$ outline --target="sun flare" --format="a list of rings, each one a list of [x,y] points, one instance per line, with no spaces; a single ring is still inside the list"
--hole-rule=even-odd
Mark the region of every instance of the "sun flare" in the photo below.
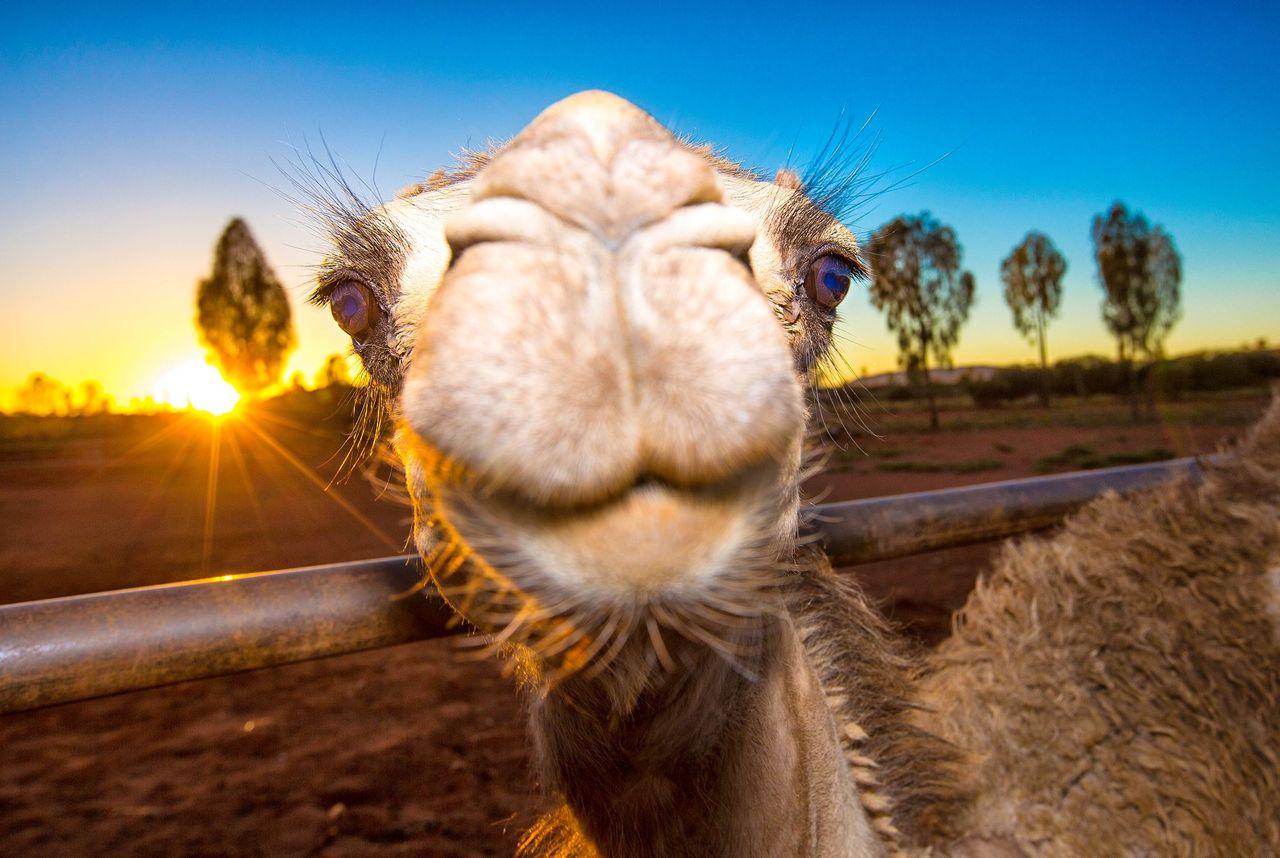
[[[214,416],[220,416],[230,413],[240,401],[240,394],[234,387],[224,380],[216,368],[198,359],[193,359],[177,365],[165,373],[157,382],[155,396],[156,400],[177,409],[189,409],[202,411]]]

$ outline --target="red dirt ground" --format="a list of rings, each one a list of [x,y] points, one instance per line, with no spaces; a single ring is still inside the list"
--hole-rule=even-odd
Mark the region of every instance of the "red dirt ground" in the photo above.
[[[0,854],[109,855],[509,855],[520,832],[542,806],[528,763],[519,702],[494,661],[475,661],[447,639],[0,717]],[[0,445],[0,603],[200,577],[202,573],[250,571],[397,553],[407,532],[407,511],[357,477],[323,494],[319,488],[331,475],[340,422],[277,415],[223,428],[211,539],[204,539],[211,431],[199,418],[141,418],[68,428],[5,422]],[[918,411],[871,414],[882,438],[862,441],[868,456],[838,455],[810,488],[837,500],[1032,475],[1038,460],[1076,444],[1098,455],[1163,447],[1177,454],[1207,452],[1262,412],[1264,398],[1240,396],[1169,406],[1158,423],[1129,424],[1113,404],[1077,404],[1053,410],[950,411],[942,434],[920,434]],[[987,544],[851,569],[892,617],[926,644],[939,640],[995,547]],[[988,470],[956,473],[984,458]],[[880,469],[907,461],[911,470]]]

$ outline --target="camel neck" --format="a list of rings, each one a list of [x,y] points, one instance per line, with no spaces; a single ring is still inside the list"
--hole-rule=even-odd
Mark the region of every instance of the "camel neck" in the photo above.
[[[756,855],[870,856],[884,853],[857,798],[823,693],[789,618],[772,617],[759,623],[753,656],[734,666],[717,653],[702,647],[632,698],[620,695],[607,674],[595,679],[572,679],[538,697],[532,708],[531,729],[544,777],[565,800],[577,826],[603,856],[733,856]]]

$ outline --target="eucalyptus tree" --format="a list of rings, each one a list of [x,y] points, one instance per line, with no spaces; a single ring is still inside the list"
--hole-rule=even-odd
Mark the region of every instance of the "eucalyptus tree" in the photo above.
[[[1062,294],[1062,281],[1067,268],[1066,260],[1047,235],[1034,231],[1027,234],[1002,262],[1000,274],[1004,287],[1004,298],[1012,313],[1015,328],[1038,348],[1041,368],[1040,395],[1043,405],[1049,405],[1049,377],[1047,361],[1047,324],[1058,312]]]
[[[286,358],[296,343],[287,294],[243,220],[234,217],[228,224],[217,242],[210,276],[200,281],[197,288],[197,326],[206,349],[226,380],[242,392],[254,394],[279,381]]]
[[[1141,213],[1130,213],[1122,203],[1116,201],[1106,213],[1095,216],[1091,231],[1099,281],[1104,293],[1102,312],[1104,323],[1117,341],[1118,357],[1126,376],[1132,414],[1138,417],[1138,397],[1134,364],[1137,358],[1157,359],[1164,354],[1164,341],[1181,316],[1181,260],[1171,236],[1160,226],[1152,226]]]
[[[942,224],[926,212],[916,216],[902,215],[880,227],[867,242],[866,251],[871,271],[870,293],[873,306],[885,313],[888,328],[897,335],[900,362],[907,370],[917,370],[922,374],[929,407],[931,429],[939,428],[938,410],[929,371],[931,365],[950,366],[952,352],[974,300],[974,279],[971,273],[961,270],[962,250],[953,228]]]

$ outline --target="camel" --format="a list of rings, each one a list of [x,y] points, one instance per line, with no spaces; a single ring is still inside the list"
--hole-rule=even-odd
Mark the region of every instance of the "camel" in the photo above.
[[[1056,533],[1011,544],[959,614],[952,637],[927,655],[915,653],[799,533],[811,373],[829,347],[837,307],[867,274],[855,237],[837,218],[830,193],[786,169],[766,178],[674,135],[631,102],[604,92],[583,92],[552,105],[510,141],[371,207],[333,199],[325,208],[333,248],[320,268],[314,300],[329,307],[367,369],[372,414],[388,413],[414,511],[413,539],[437,590],[513,669],[524,697],[537,772],[558,806],[524,836],[526,855],[745,856],[1278,854],[1280,840],[1280,403],[1232,458],[1208,466],[1203,484],[1178,483],[1137,498],[1102,497]]]

